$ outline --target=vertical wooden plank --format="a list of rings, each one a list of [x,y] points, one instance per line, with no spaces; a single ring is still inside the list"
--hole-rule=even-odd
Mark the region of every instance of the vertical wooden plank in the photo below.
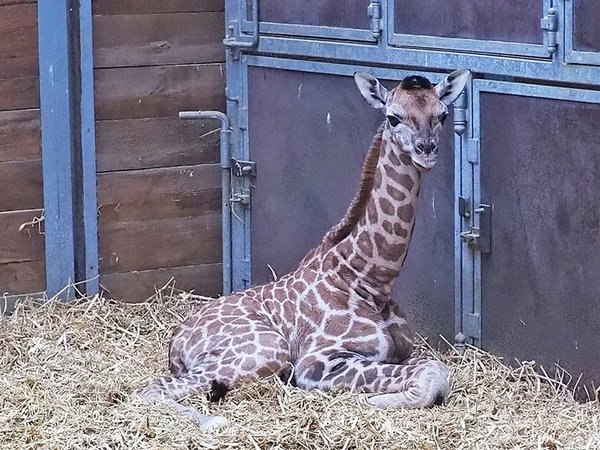
[[[57,0],[52,2],[38,2],[38,27],[42,156],[44,194],[45,226],[46,287],[49,297],[59,293],[65,285],[73,281],[75,276],[73,214],[73,184],[72,179],[73,169],[72,158],[74,127],[71,104],[72,99],[71,78],[69,0]]]

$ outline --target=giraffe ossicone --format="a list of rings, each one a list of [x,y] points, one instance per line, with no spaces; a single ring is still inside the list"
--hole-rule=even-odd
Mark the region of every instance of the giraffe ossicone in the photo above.
[[[209,416],[177,402],[190,395],[204,393],[219,397],[244,377],[293,376],[294,384],[305,389],[329,389],[339,387],[374,395],[367,400],[374,406],[416,408],[442,404],[449,393],[449,370],[439,361],[410,357],[415,340],[403,312],[390,295],[405,258],[414,225],[421,174],[435,166],[442,127],[450,105],[460,95],[470,78],[470,70],[456,70],[435,86],[426,78],[416,75],[405,78],[397,87],[389,91],[375,78],[362,72],[353,75],[357,86],[368,104],[383,111],[386,117],[378,130],[365,160],[359,189],[343,218],[325,236],[319,246],[309,252],[294,271],[270,283],[226,296],[209,303],[185,320],[174,332],[169,349],[169,376],[159,378],[138,392],[142,397],[165,400],[205,429],[226,425],[226,418]]]

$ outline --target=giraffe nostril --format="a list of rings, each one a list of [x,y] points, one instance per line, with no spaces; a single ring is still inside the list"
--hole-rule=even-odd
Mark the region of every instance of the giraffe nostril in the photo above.
[[[421,143],[416,145],[416,150],[418,154],[420,154],[424,153],[428,155],[437,151],[437,147],[438,146],[433,143],[425,144],[426,143]]]

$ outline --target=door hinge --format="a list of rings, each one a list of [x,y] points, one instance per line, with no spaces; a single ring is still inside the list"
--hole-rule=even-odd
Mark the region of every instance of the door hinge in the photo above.
[[[477,164],[479,160],[479,153],[480,149],[479,146],[480,142],[479,139],[467,139],[465,144],[466,146],[466,153],[467,161],[473,164]]]
[[[371,0],[371,1],[367,8],[367,13],[370,19],[370,28],[374,38],[378,40],[382,32],[382,28],[381,5],[380,0]]]
[[[556,52],[557,48],[558,21],[558,17],[556,8],[552,7],[548,9],[548,14],[541,19],[540,24],[541,29],[545,32],[547,39],[547,49],[549,54],[552,55]]]
[[[463,334],[468,338],[479,340],[481,339],[481,318],[479,313],[469,313],[464,317],[463,326]]]
[[[457,135],[462,136],[466,130],[467,120],[467,98],[465,92],[463,91],[454,103],[453,119],[454,121],[454,130]]]
[[[479,227],[472,227],[467,230],[460,233],[461,239],[471,248],[477,250],[482,253],[487,254],[491,253],[492,237],[492,205],[485,204],[481,204],[472,212],[479,215]]]

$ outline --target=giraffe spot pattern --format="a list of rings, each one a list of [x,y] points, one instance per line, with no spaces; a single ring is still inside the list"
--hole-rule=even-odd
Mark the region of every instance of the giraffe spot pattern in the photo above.
[[[400,190],[388,184],[387,186],[386,184],[386,191],[389,196],[394,200],[399,202],[405,200],[406,198],[406,194]]]
[[[379,202],[380,202],[381,211],[385,214],[389,216],[393,216],[395,213],[396,209],[391,201],[384,197],[382,197]]]
[[[414,218],[414,211],[415,213],[414,206],[411,204],[407,204],[400,207],[399,207],[397,212],[398,216],[403,222],[410,223]]]

